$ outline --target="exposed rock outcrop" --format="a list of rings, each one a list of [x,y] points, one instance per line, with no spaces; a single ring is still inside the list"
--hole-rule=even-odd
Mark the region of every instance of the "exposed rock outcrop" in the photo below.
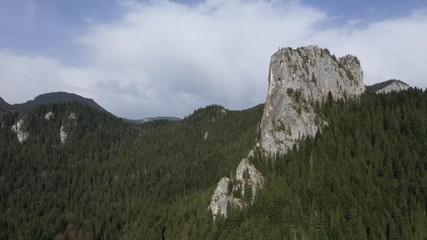
[[[251,191],[250,196],[251,196],[250,200],[252,204],[254,199],[254,198],[259,188],[261,190],[264,184],[264,179],[261,173],[257,170],[253,164],[250,164],[248,159],[243,159],[238,166],[236,172],[236,178],[237,182],[241,185],[236,187],[236,189],[240,189],[241,193],[241,196],[246,196],[246,194],[250,194],[245,192],[246,186],[249,186]]]
[[[266,155],[283,154],[293,147],[297,142],[307,136],[314,136],[322,125],[328,124],[316,117],[315,108],[316,101],[320,104],[329,97],[336,99],[343,98],[357,98],[366,90],[363,81],[363,73],[358,59],[354,56],[348,55],[338,59],[327,50],[313,46],[295,49],[282,48],[271,57],[268,94],[260,126],[261,139],[257,145]],[[234,179],[222,178],[219,183],[211,200],[209,208],[212,212],[214,220],[218,215],[227,216],[227,207],[243,207],[249,203],[253,203],[254,198],[258,190],[264,186],[264,179],[260,172],[248,160],[254,155],[252,150],[247,159],[243,159],[237,168]]]
[[[60,129],[60,140],[62,144],[65,144],[66,141],[68,137],[67,131],[66,133],[64,126],[62,125]]]
[[[249,163],[248,159],[244,158],[240,163],[237,168],[235,176],[231,179],[226,177],[221,178],[213,195],[211,201],[209,208],[211,210],[214,221],[219,216],[227,217],[228,209],[231,208],[243,208],[248,204],[252,204],[257,191],[263,187],[264,183],[264,178],[260,172],[256,169],[254,165]]]
[[[211,202],[209,208],[212,212],[213,218],[215,220],[217,216],[222,216],[227,217],[227,209],[229,204],[234,208],[242,208],[245,204],[242,200],[233,196],[231,190],[229,193],[229,185],[233,183],[228,179],[230,178],[224,177],[218,182],[217,188],[216,188],[212,197]]]
[[[70,135],[69,131],[74,127],[77,125],[77,118],[75,113],[71,112],[66,123],[65,124],[61,126],[59,133],[61,142],[64,145],[66,142]]]
[[[49,120],[54,116],[53,112],[49,112],[45,114],[45,120]]]
[[[327,50],[314,46],[309,46],[296,49],[286,48],[282,48],[271,57],[269,76],[269,85],[266,104],[260,126],[261,134],[260,146],[269,154],[281,154],[285,153],[299,140],[307,136],[314,136],[317,132],[322,123],[318,122],[314,110],[314,103],[317,101],[321,102],[327,98],[329,91],[334,99],[343,98],[353,98],[358,96],[366,90],[363,81],[363,72],[361,68],[359,60],[355,56],[347,55],[338,59]]]
[[[11,128],[11,130],[16,133],[18,140],[21,143],[29,138],[29,133],[25,131],[25,127],[24,126],[25,124],[24,119],[20,118]]]

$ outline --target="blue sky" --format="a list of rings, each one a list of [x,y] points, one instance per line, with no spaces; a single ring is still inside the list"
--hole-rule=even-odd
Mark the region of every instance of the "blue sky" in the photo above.
[[[196,108],[213,103],[221,104],[228,108],[237,109],[247,108],[264,101],[266,96],[269,57],[280,47],[295,47],[313,44],[328,48],[338,56],[350,53],[358,56],[361,60],[365,75],[365,85],[393,78],[401,79],[413,86],[427,88],[427,70],[425,62],[427,35],[427,2],[423,0],[363,0],[355,1],[325,0],[321,1],[311,0],[290,1],[282,0],[240,0],[170,1],[166,0],[148,1],[122,0],[0,0],[0,61],[1,83],[0,96],[12,103],[23,102],[41,93],[52,91],[67,91],[93,98],[110,111],[119,116],[134,118],[162,115],[173,115],[182,117],[191,113]]]

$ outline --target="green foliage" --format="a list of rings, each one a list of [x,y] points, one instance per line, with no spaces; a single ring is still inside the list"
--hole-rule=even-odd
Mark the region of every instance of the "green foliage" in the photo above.
[[[0,130],[0,239],[47,239],[61,232],[68,237],[67,228],[75,224],[78,238],[85,239],[175,239],[179,236],[204,236],[209,233],[196,230],[197,226],[205,226],[211,223],[212,217],[206,210],[217,181],[237,165],[255,143],[257,128],[262,112],[262,105],[243,111],[228,111],[219,106],[211,106],[197,111],[180,122],[157,121],[139,125],[128,123],[79,103],[44,105],[22,115],[6,115],[1,121],[6,126]],[[10,127],[24,115],[30,138],[20,145]],[[69,137],[64,145],[60,143],[59,132],[60,127],[64,125]],[[48,111],[54,112],[54,117],[48,121],[43,118]],[[75,113],[76,121],[69,120],[70,113]],[[209,138],[204,139],[205,132],[209,132]]]
[[[427,235],[427,218],[426,213],[427,204],[427,92],[415,89],[398,93],[379,95],[366,93],[357,102],[332,101],[331,97],[321,108],[319,117],[328,121],[329,126],[314,138],[309,138],[287,154],[270,161],[261,158],[253,160],[266,177],[266,185],[256,196],[254,204],[241,212],[233,212],[229,219],[224,220],[218,239],[401,239],[425,239]],[[241,220],[238,226],[232,226],[232,221],[237,218]]]
[[[20,145],[10,128],[22,115],[5,115],[0,121],[4,126],[0,130],[0,239],[49,239],[60,233],[70,239],[74,225],[78,239],[425,239],[427,235],[427,173],[427,92],[415,89],[403,92],[377,95],[368,92],[354,102],[334,101],[331,94],[323,104],[314,103],[319,122],[327,121],[328,125],[316,136],[305,141],[285,155],[268,160],[257,150],[252,161],[267,179],[263,190],[258,191],[253,204],[242,210],[232,210],[226,219],[220,218],[214,222],[207,207],[218,180],[232,171],[255,144],[258,126],[263,109],[262,105],[243,111],[230,111],[216,105],[197,110],[180,122],[157,121],[139,125],[128,123],[80,104],[73,103],[42,106],[26,114],[26,127],[31,137]],[[76,114],[76,125],[69,125],[70,138],[64,146],[60,141],[59,130],[62,125],[70,123],[68,118],[71,112]],[[245,184],[244,199],[248,204],[252,197],[251,185]],[[43,116],[51,110],[55,117],[48,121]],[[204,139],[206,131],[209,137]]]

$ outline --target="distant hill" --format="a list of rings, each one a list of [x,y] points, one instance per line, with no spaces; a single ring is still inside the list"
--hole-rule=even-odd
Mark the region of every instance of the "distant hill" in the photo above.
[[[0,97],[0,116],[4,114],[14,112],[16,111],[13,106],[8,103],[5,101]]]
[[[106,110],[96,103],[93,99],[85,98],[76,94],[64,92],[52,92],[50,93],[42,94],[36,97],[32,100],[30,100],[24,103],[18,104],[14,104],[13,107],[17,109],[17,111],[21,112],[26,111],[45,104],[52,104],[77,101],[81,102],[99,111],[104,112],[111,114]]]
[[[124,120],[133,123],[138,124],[142,124],[148,122],[158,121],[162,120],[167,121],[181,121],[182,119],[177,117],[165,116],[160,116],[156,117],[150,117],[142,119],[122,119]]]
[[[387,93],[393,91],[398,91],[407,90],[410,86],[404,82],[399,80],[393,79],[391,79],[386,81],[375,84],[370,86],[366,86],[366,90],[378,93]]]

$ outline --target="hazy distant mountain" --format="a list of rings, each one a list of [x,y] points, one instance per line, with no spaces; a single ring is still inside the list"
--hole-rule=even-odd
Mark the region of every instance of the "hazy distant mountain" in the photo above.
[[[123,119],[132,123],[140,124],[148,122],[163,120],[170,121],[181,121],[182,119],[177,117],[165,116],[160,116],[156,117],[150,117],[142,119]]]
[[[84,103],[93,108],[100,111],[110,113],[96,103],[93,99],[85,98],[81,96],[72,93],[62,92],[52,92],[50,93],[42,94],[34,98],[34,100],[30,100],[24,103],[18,104],[14,104],[13,107],[14,107],[20,112],[28,110],[44,104],[52,104],[64,102],[69,102],[76,101]]]
[[[13,106],[8,103],[5,101],[0,97],[0,115],[2,115],[6,113],[10,113],[16,111]]]

